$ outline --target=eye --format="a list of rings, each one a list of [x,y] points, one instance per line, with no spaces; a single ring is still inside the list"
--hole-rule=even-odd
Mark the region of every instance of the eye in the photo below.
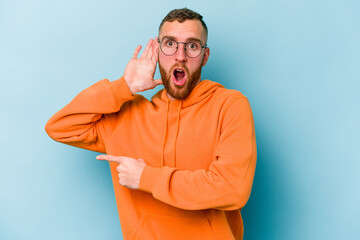
[[[165,40],[163,44],[164,44],[164,46],[168,47],[172,47],[176,46],[176,42],[173,40]]]
[[[191,42],[187,43],[187,48],[190,50],[197,50],[199,48],[199,44],[194,42]]]

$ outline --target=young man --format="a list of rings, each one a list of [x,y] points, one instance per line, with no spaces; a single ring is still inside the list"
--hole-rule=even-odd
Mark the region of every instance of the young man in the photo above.
[[[158,38],[151,39],[138,59],[141,46],[137,47],[121,78],[112,82],[105,79],[84,90],[47,122],[46,131],[54,140],[74,146],[108,154],[98,156],[97,159],[109,161],[120,220],[124,239],[223,239],[243,239],[243,225],[240,211],[249,198],[256,164],[256,148],[253,118],[248,100],[240,92],[226,89],[220,84],[207,80],[201,80],[201,69],[207,62],[210,52],[207,46],[207,28],[200,14],[185,8],[171,11],[164,19],[160,25]],[[165,88],[152,97],[151,102],[136,93],[153,88],[159,84],[163,84]],[[157,63],[159,64],[161,79],[153,80]]]

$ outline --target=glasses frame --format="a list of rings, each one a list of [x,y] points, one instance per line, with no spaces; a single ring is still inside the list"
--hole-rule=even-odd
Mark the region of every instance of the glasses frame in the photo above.
[[[184,48],[186,56],[190,58],[195,58],[201,55],[202,50],[206,48],[207,48],[207,44],[202,45],[201,41],[200,43],[201,49],[198,55],[194,57],[192,57],[188,55],[186,50],[186,46],[190,43],[198,42],[199,43],[198,41],[182,42],[178,42],[174,40],[166,38],[161,41],[158,38],[158,43],[161,45],[159,46],[163,54],[167,56],[171,56],[175,54],[178,50],[179,46],[180,43],[184,44]],[[175,41],[177,45],[176,44],[176,49],[174,53],[170,55],[164,53],[164,52],[161,47],[162,43],[165,39]]]

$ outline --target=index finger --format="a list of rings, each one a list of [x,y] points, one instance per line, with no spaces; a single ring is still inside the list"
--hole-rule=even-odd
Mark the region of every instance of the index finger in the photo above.
[[[119,164],[121,163],[121,158],[115,156],[109,155],[99,155],[95,158],[98,160],[102,160],[105,161],[103,160],[110,162],[115,162]]]
[[[140,44],[139,47],[138,45],[133,54],[133,58],[137,59],[139,53],[142,47]]]

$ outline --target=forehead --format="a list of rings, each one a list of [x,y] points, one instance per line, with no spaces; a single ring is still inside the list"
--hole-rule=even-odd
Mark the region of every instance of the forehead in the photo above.
[[[187,20],[181,23],[175,20],[176,21],[169,22],[165,22],[161,28],[159,34],[160,41],[164,36],[172,37],[176,39],[178,41],[185,41],[188,39],[198,39],[203,42],[207,41],[206,40],[205,32],[203,27],[200,21],[198,20]]]

